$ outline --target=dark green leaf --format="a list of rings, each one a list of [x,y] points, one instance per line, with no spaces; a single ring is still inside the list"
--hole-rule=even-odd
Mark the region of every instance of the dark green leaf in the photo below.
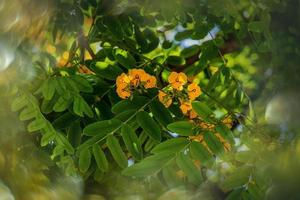
[[[111,135],[107,137],[107,145],[114,159],[118,165],[122,168],[126,168],[128,164],[128,162],[127,158],[122,149],[117,138],[115,136]]]
[[[149,136],[155,140],[160,141],[161,139],[161,132],[160,128],[154,120],[150,117],[148,113],[144,111],[140,111],[136,116],[137,121],[139,124],[145,131]]]
[[[173,123],[172,123],[167,126],[168,129],[173,132],[180,135],[184,136],[188,136],[193,135],[193,132],[194,126],[191,122],[187,121],[178,121]]]
[[[80,152],[79,157],[79,168],[82,173],[88,172],[86,171],[89,169],[91,162],[91,153],[89,149],[87,148]]]
[[[142,159],[142,150],[140,142],[136,134],[132,128],[126,124],[125,123],[122,127],[121,132],[122,137],[126,146],[128,150],[136,160],[138,160]]]
[[[116,119],[113,119],[109,120],[105,120],[97,122],[90,124],[83,129],[83,133],[86,135],[91,136],[99,135],[100,134],[102,135],[110,133],[114,131],[119,127],[120,127],[122,123],[120,120]]]
[[[169,139],[164,142],[161,143],[154,147],[151,152],[155,154],[160,153],[166,153],[175,154],[179,152],[184,150],[184,148],[188,146],[189,142],[186,138],[171,138],[173,139]]]
[[[102,149],[98,144],[95,144],[93,147],[93,154],[96,161],[96,163],[98,167],[101,171],[106,172],[108,169],[108,162]]]

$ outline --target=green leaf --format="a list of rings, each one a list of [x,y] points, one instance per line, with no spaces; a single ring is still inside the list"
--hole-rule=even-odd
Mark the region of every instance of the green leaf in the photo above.
[[[184,30],[186,31],[178,32],[175,36],[175,40],[180,41],[184,40],[185,39],[190,38],[193,32],[193,30]]]
[[[182,169],[187,176],[189,181],[195,184],[201,184],[201,183],[203,179],[201,175],[201,173],[200,169],[197,168],[193,162],[189,157],[189,156],[182,153],[180,153],[177,158],[176,161],[176,162],[180,169]]]
[[[125,111],[118,114],[113,118],[120,120],[124,122],[125,121],[129,119],[127,118],[129,118],[135,114],[136,110],[134,110],[130,109],[132,110],[125,110]]]
[[[125,123],[122,127],[121,132],[122,137],[126,146],[128,150],[136,160],[138,160],[142,159],[142,150],[140,142],[136,134],[132,128],[126,124]]]
[[[74,153],[74,149],[68,140],[66,136],[58,132],[55,134],[57,135],[56,139],[58,144],[63,145],[66,150],[69,154],[73,154]]]
[[[73,110],[75,114],[77,114],[79,116],[83,117],[84,115],[84,114],[91,118],[92,116],[93,118],[93,112],[90,107],[84,99],[80,96],[74,96]]]
[[[44,81],[42,88],[42,92],[43,96],[46,100],[51,100],[54,95],[55,91],[55,84],[53,83],[53,79],[50,78],[50,79]]]
[[[188,146],[189,142],[186,138],[171,138],[173,139],[169,139],[164,142],[161,143],[154,147],[151,152],[155,154],[160,153],[164,153],[175,154],[181,151],[186,147]]]
[[[67,132],[68,136],[68,139],[72,145],[72,146],[77,147],[79,144],[80,146],[81,140],[82,128],[81,128],[79,120],[75,121],[73,121],[73,122],[69,127]]]
[[[26,106],[28,102],[25,95],[22,95],[18,96],[12,101],[11,108],[12,111],[15,112],[21,109]]]
[[[93,153],[96,163],[98,167],[101,171],[106,172],[108,171],[108,162],[102,149],[98,144],[94,144],[96,145],[93,145]]]
[[[159,154],[152,156],[150,156],[144,159],[139,163],[133,165],[123,170],[122,173],[123,175],[128,176],[143,177],[153,175],[161,170],[165,164],[169,162],[173,157],[173,155],[167,154],[161,153],[163,154]]]
[[[251,172],[251,168],[249,167],[242,167],[240,168],[239,168],[232,174],[226,178],[225,177],[225,181],[222,184],[222,188],[226,191],[228,191],[235,188],[240,187],[247,183],[248,183]]]
[[[58,112],[62,112],[68,108],[71,103],[71,99],[68,99],[61,97],[60,96],[56,102],[53,107],[53,111]]]
[[[191,46],[182,50],[181,52],[181,56],[185,58],[189,58],[198,54],[200,50],[200,47],[198,45],[194,45],[192,46]]]
[[[90,136],[94,136],[100,134],[105,134],[105,135],[112,132],[116,130],[116,128],[120,127],[122,123],[120,120],[116,119],[112,119],[110,120],[105,120],[97,122],[90,124],[83,129],[83,133],[86,135]]]
[[[149,136],[155,140],[160,141],[161,139],[161,133],[160,128],[154,120],[150,117],[148,113],[144,111],[141,111],[137,113],[136,118],[138,123],[145,131]]]
[[[172,56],[168,56],[167,60],[166,58],[166,63],[171,64],[169,65],[179,66],[177,65],[182,65],[186,62],[185,61],[182,57],[178,56],[170,55]]]
[[[37,115],[37,112],[34,107],[30,106],[27,106],[26,108],[22,110],[19,116],[19,118],[21,121],[25,121],[33,118]]]
[[[70,79],[77,85],[75,86],[79,89],[77,90],[88,93],[93,91],[93,88],[89,82],[89,81],[82,77],[83,76],[77,75],[72,75],[71,77],[70,75]]]
[[[88,148],[84,149],[84,150],[80,152],[79,157],[79,169],[82,173],[86,173],[88,170],[90,166],[91,162],[91,153],[89,149]]]
[[[27,129],[29,132],[33,132],[43,129],[46,125],[46,121],[44,119],[40,118],[36,118],[36,119],[28,124]]]
[[[223,152],[224,148],[223,149],[223,145],[219,140],[214,134],[215,133],[209,132],[211,131],[206,131],[204,134],[204,139],[207,144],[209,148],[214,154],[218,154],[222,152]]]
[[[248,26],[248,30],[253,32],[260,33],[264,31],[265,29],[265,24],[263,22],[259,21],[253,21],[249,23]]]
[[[117,138],[115,136],[111,135],[107,137],[107,145],[112,155],[112,156],[118,165],[122,168],[126,168],[128,164],[128,162],[127,158],[122,149]]]
[[[157,101],[153,101],[150,105],[150,109],[153,115],[157,120],[159,122],[164,126],[166,126],[171,123],[173,122],[173,120],[170,112],[169,111],[163,104],[156,100]]]
[[[200,160],[200,161],[202,164],[206,164],[208,161],[212,159],[212,156],[206,148],[201,144],[197,142],[193,141],[190,146],[191,153],[192,155],[195,159]]]
[[[117,62],[128,69],[133,68],[134,68],[134,67],[136,63],[136,62],[133,56],[128,52],[124,50],[120,49],[116,49],[114,53],[114,56]]]
[[[234,138],[232,132],[227,126],[223,124],[220,124],[216,126],[215,130],[219,133],[220,133],[221,136],[232,144],[234,144]]]
[[[40,143],[42,147],[46,146],[47,145],[52,141],[55,139],[55,134],[52,133],[54,132],[50,132],[50,131],[44,134],[43,135],[41,139],[41,142]]]
[[[195,102],[192,102],[192,106],[196,113],[201,117],[206,120],[211,121],[209,118],[212,114],[213,116],[213,112],[205,103],[197,101],[193,101]]]
[[[53,126],[57,129],[64,129],[69,127],[78,117],[69,112],[67,112],[63,114],[56,118],[52,123]]]
[[[173,123],[172,123],[167,126],[168,129],[173,132],[180,135],[184,136],[188,136],[193,135],[193,132],[194,126],[191,122],[187,121],[178,121]]]
[[[116,80],[117,76],[121,74],[123,72],[121,68],[116,64],[114,63],[108,62],[104,61],[106,62],[100,62],[92,63],[90,66],[90,67],[96,74],[102,78],[110,80]]]
[[[147,103],[149,100],[149,98],[141,96],[136,96],[138,97],[134,97],[132,100],[128,99],[119,101],[119,102],[112,106],[111,111],[116,114],[124,112],[126,110],[137,110]]]

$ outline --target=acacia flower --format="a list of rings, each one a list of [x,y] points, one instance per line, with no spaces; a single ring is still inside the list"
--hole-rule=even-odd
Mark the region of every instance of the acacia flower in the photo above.
[[[188,95],[190,99],[191,100],[193,101],[194,100],[201,94],[201,90],[199,86],[195,83],[192,83],[188,85]]]
[[[169,75],[168,80],[172,87],[173,88],[180,91],[184,88],[183,87],[187,82],[187,77],[184,73],[180,72],[181,73],[173,72]]]
[[[156,80],[155,76],[152,76],[148,74],[147,73],[145,77],[143,77],[142,81],[144,84],[144,88],[147,89],[156,87]]]
[[[231,118],[232,117],[227,117],[223,119],[222,121],[230,130],[232,128],[233,122]]]
[[[180,108],[183,114],[188,114],[188,112],[192,110],[192,107],[191,102],[181,102]]]
[[[189,114],[189,118],[192,119],[198,118],[197,117],[198,115],[197,114],[194,110],[191,110]]]
[[[159,100],[164,106],[168,108],[172,103],[172,97],[164,92],[160,90],[158,96]]]
[[[133,69],[129,70],[129,74],[128,72],[131,82],[131,84],[135,87],[137,87],[141,82],[141,81],[146,79],[148,74],[142,69]]]
[[[116,91],[119,97],[123,99],[125,99],[131,96],[131,92],[129,88],[127,87],[122,87],[125,85],[121,85],[117,87]]]

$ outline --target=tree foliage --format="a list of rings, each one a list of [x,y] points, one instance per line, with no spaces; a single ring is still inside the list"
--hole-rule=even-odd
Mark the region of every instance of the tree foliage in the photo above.
[[[55,7],[47,34],[46,51],[38,54],[36,65],[37,76],[24,86],[23,82],[14,88],[13,95],[12,110],[18,112],[19,119],[26,124],[28,132],[36,133],[41,146],[49,153],[56,164],[69,174],[80,174],[86,179],[99,181],[99,173],[104,175],[113,170],[118,170],[122,175],[141,178],[155,177],[169,186],[186,184],[196,187],[209,180],[205,171],[215,169],[217,162],[237,152],[230,160],[239,163],[231,173],[226,173],[218,184],[228,199],[237,199],[237,195],[243,199],[261,199],[266,189],[263,183],[268,180],[256,179],[261,171],[255,170],[259,163],[248,165],[250,161],[255,159],[249,150],[238,152],[236,141],[245,139],[234,129],[239,125],[244,124],[246,128],[256,120],[252,112],[251,101],[246,91],[253,88],[244,85],[239,78],[243,71],[228,61],[235,52],[241,51],[244,47],[249,46],[259,52],[267,53],[271,50],[270,11],[278,6],[278,0],[269,0],[265,2],[222,0],[209,1],[195,0],[182,1],[178,0],[151,1],[99,0],[65,1],[55,0]],[[50,50],[53,46],[57,47],[56,53]]]

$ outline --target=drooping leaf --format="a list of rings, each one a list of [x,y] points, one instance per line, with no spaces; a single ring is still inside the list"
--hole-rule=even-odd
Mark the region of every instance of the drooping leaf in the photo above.
[[[114,159],[118,165],[122,168],[126,168],[128,164],[127,158],[122,149],[117,138],[115,136],[111,135],[110,134],[107,138],[107,145]]]
[[[150,109],[153,115],[163,126],[167,126],[169,124],[173,122],[172,116],[171,115],[169,111],[163,104],[158,101],[153,101],[150,105]]]
[[[86,135],[91,136],[100,135],[98,134],[104,135],[116,130],[122,123],[120,120],[116,119],[112,119],[110,120],[106,120],[100,121],[90,124],[83,129],[83,133]]]
[[[201,183],[203,179],[201,173],[200,169],[197,169],[197,168],[193,162],[189,157],[188,155],[181,153],[177,156],[176,162],[180,169],[182,169],[187,176],[189,181],[197,185]]]
[[[184,148],[188,146],[189,142],[186,138],[175,138],[167,140],[166,141],[159,144],[153,148],[151,152],[155,154],[160,153],[166,153],[175,154],[179,152],[184,150]]]
[[[184,136],[188,136],[193,135],[193,132],[194,126],[191,122],[187,121],[179,121],[172,123],[167,126],[168,129],[174,133]]]
[[[133,156],[136,160],[138,160],[142,159],[142,150],[140,142],[136,134],[132,128],[126,124],[125,123],[122,127],[121,132],[122,137],[126,146],[128,150]]]
[[[88,172],[86,171],[89,169],[91,162],[91,153],[89,149],[87,148],[85,149],[84,150],[80,152],[79,157],[79,168],[82,173]]]
[[[203,164],[206,164],[208,161],[212,159],[212,156],[206,148],[201,144],[197,142],[193,141],[194,142],[191,142],[190,148],[192,156],[197,159],[201,161],[200,162]]]
[[[96,163],[98,167],[101,171],[106,172],[108,169],[108,162],[104,153],[101,147],[97,144],[96,143],[93,147],[93,153]]]
[[[144,111],[141,111],[136,115],[137,121],[139,124],[149,136],[155,140],[160,141],[161,139],[161,132],[159,127],[155,121],[150,117],[148,113]]]

